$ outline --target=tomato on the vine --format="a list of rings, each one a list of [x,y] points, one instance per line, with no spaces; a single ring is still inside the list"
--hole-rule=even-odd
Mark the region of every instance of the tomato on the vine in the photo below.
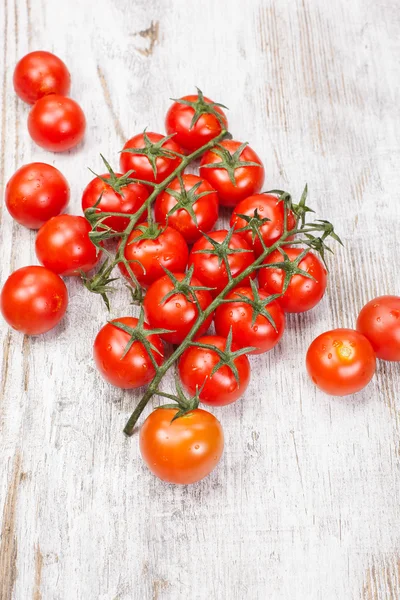
[[[390,361],[400,361],[400,296],[386,295],[375,298],[367,303],[362,309],[357,320],[357,330],[367,338],[371,344],[378,358]]]
[[[55,55],[46,51],[35,51],[26,55],[20,59],[15,68],[13,78],[14,89],[18,96],[24,101],[30,104],[34,104],[37,100],[46,95],[53,94],[58,94],[64,96],[69,94],[71,80],[69,71],[63,61]]]

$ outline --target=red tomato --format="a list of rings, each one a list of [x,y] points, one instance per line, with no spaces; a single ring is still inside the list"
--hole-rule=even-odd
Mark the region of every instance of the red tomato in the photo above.
[[[242,200],[260,191],[264,181],[264,168],[260,159],[250,146],[245,146],[240,142],[232,140],[224,140],[214,148],[206,152],[202,158],[200,165],[200,176],[208,181],[217,192],[219,196],[220,204],[226,206],[235,206]],[[257,165],[251,165],[241,164],[245,162],[257,163]],[[231,179],[232,176],[234,183]],[[215,167],[209,165],[215,165]]]
[[[167,133],[174,134],[174,141],[184,148],[192,152],[202,147],[221,133],[222,128],[227,129],[227,119],[221,108],[211,100],[200,93],[197,95],[188,95],[174,102],[167,112],[165,124]],[[194,123],[195,111],[200,115]]]
[[[143,204],[149,195],[147,188],[143,184],[131,183],[121,188],[120,192],[115,191],[111,186],[98,177],[96,177],[87,185],[83,193],[82,200],[82,207],[83,211],[95,205],[101,195],[101,200],[95,212],[116,212],[130,215],[135,213]],[[129,219],[121,217],[109,217],[102,222],[117,232],[123,232],[129,224]],[[110,175],[108,173],[101,176],[103,178],[110,179]],[[138,222],[143,221],[146,216],[145,212]],[[117,173],[114,175],[118,178],[123,175]]]
[[[220,336],[227,337],[231,329],[233,342],[240,348],[251,347],[256,348],[248,354],[260,354],[271,350],[279,341],[283,334],[285,326],[285,314],[277,302],[273,301],[266,305],[262,304],[269,296],[264,290],[258,290],[258,295],[261,302],[259,307],[269,313],[275,324],[275,329],[266,316],[258,314],[253,324],[254,307],[240,299],[241,295],[254,302],[254,293],[250,287],[239,287],[226,296],[226,299],[239,299],[234,302],[220,305],[217,309],[215,315],[215,325],[216,333]]]
[[[24,165],[16,171],[7,184],[5,195],[6,206],[11,216],[19,223],[32,229],[37,229],[52,217],[61,213],[67,206],[69,199],[70,191],[68,183],[60,171],[51,165],[37,162]]]
[[[173,420],[177,410],[171,409],[158,408],[150,414],[141,428],[139,441],[141,454],[150,471],[163,481],[176,484],[189,484],[197,482],[207,476],[217,465],[222,455],[224,446],[224,437],[222,428],[218,420],[210,413],[201,409],[193,410],[183,416]]]
[[[62,279],[52,272],[42,266],[29,266],[18,269],[9,276],[5,283],[1,292],[0,301],[1,312],[4,318],[11,327],[25,334],[36,335],[44,333],[55,327],[65,314],[68,302],[68,296],[67,289]]]
[[[321,260],[313,252],[308,252],[300,262],[298,267],[313,277],[314,280],[299,274],[294,274],[285,293],[277,301],[281,306],[285,312],[292,312],[296,313],[308,311],[317,305],[320,301],[325,293],[327,282],[327,272]],[[260,287],[265,289],[270,294],[281,293],[283,288],[284,281],[286,272],[279,268],[262,268],[259,273],[259,281]],[[284,258],[280,251],[276,250],[269,255],[262,264],[282,263]],[[285,250],[292,264],[302,252],[301,248],[285,247]]]
[[[207,287],[214,288],[211,292],[214,296],[218,295],[228,284],[228,277],[224,262],[219,260],[219,257],[214,254],[198,253],[198,251],[208,249],[213,250],[214,246],[204,236],[195,243],[189,256],[189,266],[194,265],[194,275]],[[228,261],[233,278],[237,276],[253,263],[255,259],[254,254],[244,239],[239,234],[232,234],[229,244],[229,248],[234,250],[239,249],[243,249],[247,252],[234,253],[228,255]],[[220,230],[209,233],[209,237],[216,242],[220,244],[225,240],[228,234],[228,230]],[[244,285],[249,282],[250,277],[246,277],[241,283]],[[255,276],[253,272],[251,279]]]
[[[148,384],[155,375],[155,369],[151,359],[143,343],[139,341],[134,342],[124,357],[123,355],[130,338],[129,334],[112,323],[119,322],[133,329],[138,325],[138,319],[133,317],[122,317],[107,323],[97,334],[94,344],[94,359],[98,370],[105,380],[115,386],[124,389],[134,389]],[[152,350],[152,354],[157,364],[161,365],[164,358],[162,341],[158,335],[154,334],[147,337],[148,341],[154,346],[156,350]],[[148,325],[144,322],[144,329],[150,329]]]
[[[175,285],[168,274],[153,283],[148,290],[144,299],[144,308],[147,320],[153,328],[165,328],[174,332],[159,335],[166,341],[173,344],[181,344],[187,336],[195,322],[198,316],[198,309],[192,295],[189,296],[190,300],[182,293],[176,293],[163,302],[164,297],[175,289]],[[193,291],[201,308],[204,310],[212,303],[212,295],[206,290]],[[198,335],[204,334],[210,325],[212,320],[212,314],[198,331]],[[193,276],[187,286],[202,286],[202,283]],[[182,282],[185,278],[185,274],[181,273],[174,273],[173,276],[178,282]]]
[[[165,274],[164,267],[173,272],[180,272],[185,271],[188,258],[188,248],[186,242],[179,232],[170,227],[162,228],[162,226],[157,224],[151,231],[148,238],[136,240],[143,235],[143,229],[148,228],[148,223],[144,223],[138,228],[134,229],[129,236],[127,243],[124,250],[124,256],[126,260],[131,261],[129,265],[141,286],[147,287]],[[130,281],[131,279],[127,269],[123,263],[119,263],[119,268],[122,274]]]
[[[307,352],[306,363],[308,374],[316,386],[326,393],[337,396],[342,396],[356,393],[365,387],[371,380],[375,372],[376,364],[375,353],[368,339],[353,329],[336,329],[322,334],[313,341]]]
[[[79,275],[79,271],[88,272],[98,263],[100,256],[89,237],[91,226],[83,216],[59,215],[51,219],[42,226],[37,234],[35,247],[37,258],[45,267],[62,276]]]
[[[32,108],[28,117],[28,127],[29,133],[34,142],[45,149],[55,152],[60,152],[68,150],[76,146],[82,139],[84,135],[86,127],[86,123],[85,116],[80,106],[73,100],[64,96],[52,94],[39,99]]]
[[[24,56],[17,64],[14,71],[13,82],[15,91],[22,100],[30,104],[34,104],[39,99],[46,95],[55,94],[66,96],[70,90],[70,74],[64,62],[52,53],[44,51],[34,51]]]
[[[275,196],[268,194],[256,194],[243,200],[235,207],[230,221],[230,225],[235,227],[235,230],[246,227],[248,223],[238,215],[245,215],[249,217],[254,217],[255,209],[260,219],[270,219],[260,227],[260,232],[264,242],[267,247],[271,246],[281,238],[284,230],[284,203]],[[249,230],[240,233],[254,251],[257,257],[264,251],[262,245],[257,235],[256,235],[253,242],[253,232]],[[289,209],[287,217],[287,227],[289,231],[294,228],[296,222],[293,212]]]
[[[361,311],[358,317],[357,324],[357,330],[367,338],[371,344],[378,358],[390,361],[400,361],[400,296],[395,296],[387,295],[375,298],[366,304]]]
[[[179,179],[174,179],[167,189],[158,196],[155,203],[155,221],[165,224],[167,223],[182,234],[188,244],[192,244],[201,237],[201,232],[207,232],[211,230],[215,224],[218,218],[218,195],[208,182],[195,175],[187,174],[182,177],[185,191],[182,191]],[[194,213],[197,223],[193,220],[193,213]],[[178,205],[181,208],[174,208]]]
[[[235,378],[234,373],[228,365],[223,365],[211,376],[212,369],[221,361],[219,355],[214,351],[196,346],[190,346],[182,355],[179,361],[178,366],[180,380],[189,394],[193,396],[200,390],[199,398],[203,403],[215,406],[220,406],[233,403],[241,397],[247,388],[250,378],[250,365],[247,356],[243,354],[235,358],[234,362],[239,375],[239,383]],[[218,336],[205,336],[198,339],[197,343],[209,344],[223,351],[226,345],[226,338]],[[232,343],[232,351],[238,350],[237,346]]]
[[[120,165],[122,172],[133,171],[132,177],[158,184],[171,174],[181,163],[182,158],[174,155],[174,153],[182,154],[182,150],[178,144],[172,139],[167,139],[160,145],[160,141],[165,139],[161,134],[149,132],[143,134],[138,134],[127,141],[121,153],[120,160]],[[138,149],[145,150],[148,154],[126,152],[127,149]],[[158,144],[158,150],[152,149],[149,143]],[[149,156],[153,162],[153,166],[150,161]],[[146,137],[148,141],[146,144]]]

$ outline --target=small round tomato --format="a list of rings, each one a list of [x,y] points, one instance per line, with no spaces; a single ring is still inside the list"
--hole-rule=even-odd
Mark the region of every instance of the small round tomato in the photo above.
[[[150,414],[142,426],[139,439],[140,451],[143,459],[151,472],[163,481],[176,484],[189,484],[194,483],[209,475],[219,462],[223,452],[224,444],[224,437],[222,428],[218,420],[210,412],[200,409],[195,409],[174,420],[178,409],[170,409],[158,408]]]
[[[148,384],[155,375],[155,368],[144,344],[140,341],[134,341],[124,357],[124,353],[131,338],[129,333],[119,328],[115,323],[120,323],[134,330],[138,324],[138,319],[133,317],[121,317],[106,324],[96,336],[93,349],[95,362],[98,370],[105,380],[115,386],[124,389],[134,389]],[[151,352],[157,364],[161,365],[164,358],[163,345],[159,336],[151,333],[147,338],[154,348]],[[143,324],[144,329],[150,329],[147,323]]]
[[[367,303],[363,308],[360,313],[357,320],[357,330],[367,338],[371,344],[378,358],[390,361],[400,361],[400,296],[385,295],[376,298]]]
[[[270,194],[256,194],[241,201],[235,208],[231,217],[230,224],[237,230],[247,226],[249,223],[238,215],[244,215],[250,217],[254,217],[256,210],[259,219],[270,219],[265,224],[261,225],[259,230],[266,246],[270,247],[281,238],[284,230],[284,203],[275,196]],[[250,230],[239,233],[241,234],[258,257],[264,251],[260,240],[257,235],[253,238],[253,232]],[[289,210],[287,216],[287,228],[289,231],[294,228],[296,222],[293,212]],[[294,239],[288,237],[287,239]]]
[[[300,274],[293,274],[286,292],[277,301],[281,306],[285,312],[296,313],[304,312],[309,310],[316,306],[320,301],[325,293],[327,282],[327,272],[321,260],[313,252],[309,252],[299,261],[298,268],[308,273],[313,279]],[[284,281],[286,273],[283,269],[276,267],[262,268],[259,273],[259,281],[260,287],[265,289],[268,293],[272,294],[281,293],[283,288]],[[263,264],[283,263],[284,257],[280,251],[276,250],[269,255],[265,260]],[[286,247],[285,251],[295,269],[295,261],[303,251],[301,248]]]
[[[28,335],[36,335],[44,333],[55,327],[65,314],[68,302],[68,296],[67,289],[62,279],[52,272],[42,266],[29,266],[18,269],[9,276],[5,283],[1,292],[0,301],[1,312],[4,318],[10,326],[18,331]]]
[[[164,228],[158,224],[149,225],[145,222],[131,232],[124,250],[124,258],[130,262],[130,268],[141,285],[147,287],[165,274],[164,267],[173,272],[180,272],[185,271],[188,259],[188,246],[180,233],[171,227]],[[125,278],[131,281],[130,275],[124,263],[120,262],[118,266]]]
[[[206,237],[203,237],[194,244],[189,257],[189,266],[194,265],[194,275],[206,286],[212,288],[211,293],[215,296],[219,294],[226,286],[229,280],[224,261],[220,259],[218,255],[213,253],[219,251],[218,245],[223,243],[229,234],[227,230],[212,231],[208,236],[217,243],[215,247]],[[233,277],[237,276],[253,263],[255,259],[254,254],[244,239],[239,234],[232,234],[228,246],[232,250],[246,250],[235,253],[228,254],[228,262]],[[248,276],[241,283],[244,285],[250,281]],[[210,253],[198,252],[210,249]],[[255,276],[253,272],[251,279]]]
[[[215,325],[216,333],[220,336],[227,337],[231,329],[232,333],[232,340],[239,348],[250,347],[256,348],[248,354],[260,354],[271,350],[279,341],[283,334],[285,326],[285,316],[283,310],[275,300],[266,304],[269,296],[264,290],[258,290],[256,299],[252,287],[238,287],[225,297],[228,299],[233,299],[237,301],[219,305],[215,314]],[[268,318],[258,311],[268,312],[276,327],[271,324]],[[255,303],[255,307],[245,301],[243,297]],[[257,313],[254,322],[254,313]]]
[[[204,154],[200,164],[200,176],[208,181],[218,193],[221,205],[234,207],[242,200],[260,191],[264,181],[264,168],[260,159],[251,147],[235,140],[225,140]]]
[[[202,233],[210,231],[218,220],[218,195],[208,182],[195,175],[188,174],[182,176],[183,190],[178,178],[173,181],[164,192],[157,197],[155,204],[155,220],[163,224],[167,223],[182,234],[188,244],[192,244],[201,237]]]
[[[29,133],[34,142],[45,149],[55,152],[62,152],[70,149],[76,146],[82,139],[84,135],[86,127],[86,123],[85,116],[80,106],[73,100],[64,96],[52,94],[39,99],[32,108],[28,117],[28,127]]]
[[[66,96],[70,90],[70,74],[66,66],[62,60],[50,52],[44,51],[34,51],[24,56],[17,64],[14,71],[13,82],[15,91],[22,100],[30,104],[34,104],[39,99],[46,95],[55,94]]]
[[[79,271],[88,272],[98,263],[100,256],[90,239],[89,234],[92,228],[84,217],[65,214],[54,217],[45,223],[39,230],[36,239],[35,247],[37,258],[45,267],[62,276],[79,275]]]
[[[110,185],[103,180],[105,179],[110,180],[110,174],[107,173],[93,179],[86,187],[83,193],[82,200],[82,207],[83,211],[95,205],[101,195],[101,200],[96,208],[96,212],[114,212],[123,213],[128,215],[133,214],[141,207],[150,194],[144,185],[137,183],[130,183],[122,187],[117,191]],[[126,229],[129,224],[129,219],[121,217],[109,217],[102,222],[115,231],[122,232]],[[117,173],[113,175],[118,179],[123,176]],[[144,214],[139,220],[139,222],[143,221],[146,215]]]
[[[199,95],[187,95],[174,102],[167,112],[165,124],[167,133],[174,134],[174,140],[184,148],[192,152],[200,148],[220,134],[223,128],[227,129],[227,117],[218,104],[206,97],[199,91]]]
[[[153,283],[149,288],[144,299],[144,308],[147,320],[153,328],[165,328],[174,332],[159,335],[166,341],[173,344],[181,344],[190,331],[198,316],[198,308],[194,296],[203,311],[212,303],[212,295],[206,290],[195,290],[189,291],[190,286],[202,286],[201,282],[194,277],[187,281],[185,273],[174,273],[171,278],[168,274]],[[198,335],[204,334],[212,322],[212,315],[209,316],[199,330]],[[171,295],[164,302],[164,298],[177,288],[181,283],[182,291]]]
[[[178,364],[179,377],[183,385],[189,394],[193,396],[200,390],[199,397],[202,403],[217,406],[221,406],[233,403],[243,395],[248,385],[250,378],[250,365],[246,354],[241,354],[233,360],[238,373],[238,381],[236,381],[235,376],[231,368],[225,364],[220,366],[216,372],[211,376],[213,368],[222,360],[216,351],[193,345],[189,347],[182,355]],[[211,345],[222,351],[226,349],[227,340],[223,337],[217,336],[204,336],[195,341],[199,343]],[[232,344],[232,351],[239,350],[236,345]]]
[[[120,165],[122,172],[133,171],[132,177],[153,183],[160,183],[174,171],[178,167],[183,159],[175,154],[182,154],[182,148],[172,139],[168,139],[160,134],[151,132],[145,132],[129,139],[124,146],[120,156]],[[134,152],[135,149],[140,151]]]
[[[342,396],[356,393],[365,387],[370,381],[375,373],[376,365],[375,353],[368,339],[357,331],[350,329],[337,329],[320,334],[311,344],[306,355],[306,363],[308,374],[316,386],[323,391],[334,396]]]
[[[68,182],[59,170],[48,164],[36,162],[28,164],[21,167],[16,171],[7,184],[5,194],[5,202],[10,215],[19,223],[32,229],[38,229],[48,220],[52,217],[60,214],[68,204],[70,193]]]

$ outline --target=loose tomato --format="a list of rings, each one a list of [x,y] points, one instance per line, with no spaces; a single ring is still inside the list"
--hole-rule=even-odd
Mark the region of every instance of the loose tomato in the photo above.
[[[10,215],[19,223],[32,229],[37,229],[52,217],[61,213],[68,204],[70,193],[68,182],[59,170],[48,164],[36,162],[28,164],[21,167],[16,171],[7,184],[5,194],[5,202]]]
[[[270,219],[260,226],[259,230],[266,246],[270,247],[281,238],[284,230],[284,203],[275,196],[270,194],[256,194],[241,201],[235,208],[231,216],[230,225],[237,230],[248,226],[248,222],[238,215],[244,215],[251,218],[255,217],[255,210],[259,219]],[[241,234],[258,257],[262,253],[263,249],[260,239],[257,235],[254,236],[252,230],[240,232]],[[290,232],[295,226],[295,218],[293,212],[289,210],[287,216],[287,228]],[[293,239],[291,236],[286,239]]]
[[[301,274],[293,274],[286,292],[277,301],[281,306],[285,312],[289,312],[298,313],[308,311],[317,305],[320,301],[325,293],[327,282],[327,272],[322,262],[313,252],[308,252],[300,261],[297,267],[309,275],[313,277],[313,279]],[[262,268],[259,273],[259,281],[260,287],[265,289],[268,293],[272,294],[281,293],[283,288],[286,272],[282,269],[278,267],[272,267],[270,268]],[[285,251],[288,257],[291,262],[292,268],[296,269],[296,261],[303,251],[302,249],[291,247],[286,247]],[[265,260],[263,264],[284,263],[284,255],[277,249],[269,255]]]
[[[37,258],[45,267],[62,276],[79,275],[79,271],[88,272],[98,263],[100,256],[90,239],[89,234],[92,228],[84,217],[68,215],[59,215],[46,222],[39,230],[36,239],[35,247]]]
[[[80,106],[73,100],[64,96],[52,94],[39,99],[32,108],[28,117],[28,127],[29,133],[34,142],[45,149],[55,152],[62,152],[70,149],[76,146],[82,139],[84,135],[86,127],[86,121],[85,116]]]
[[[228,263],[233,277],[237,276],[253,263],[255,259],[254,254],[246,242],[240,235],[224,230],[212,231],[207,238],[203,237],[195,243],[189,256],[189,266],[194,265],[194,275],[207,287],[213,288],[211,292],[214,296],[218,295],[227,285],[229,280],[224,261],[217,255],[221,248],[221,244],[228,242]],[[241,283],[244,285],[249,282],[250,277],[246,277]],[[209,254],[202,251],[210,249]],[[254,273],[250,276],[254,278]]]
[[[29,266],[18,269],[9,276],[5,283],[1,292],[0,301],[1,312],[4,318],[11,327],[25,334],[36,335],[44,333],[55,327],[65,314],[68,302],[68,296],[67,289],[62,279],[52,272],[42,266]]]
[[[215,406],[220,406],[233,403],[241,397],[247,388],[250,378],[250,364],[246,355],[242,354],[233,359],[238,375],[238,381],[236,381],[235,376],[231,368],[226,364],[221,365],[215,373],[211,375],[213,369],[221,360],[219,354],[214,350],[204,348],[195,345],[189,347],[182,355],[179,361],[178,366],[180,380],[189,394],[193,396],[200,390],[199,397],[203,403]],[[204,336],[195,341],[198,343],[211,345],[222,351],[226,350],[227,341],[225,337],[215,336]],[[232,352],[239,350],[236,345],[232,343]]]
[[[311,344],[306,355],[306,363],[308,374],[316,386],[326,393],[337,396],[342,396],[356,393],[365,387],[370,381],[375,373],[376,365],[375,353],[368,339],[357,331],[350,329],[337,329],[320,334]]]
[[[126,349],[131,337],[129,333],[119,328],[115,323],[121,323],[134,331],[138,324],[138,319],[133,317],[122,317],[109,322],[100,330],[95,339],[93,351],[97,368],[105,380],[115,386],[124,389],[134,389],[148,384],[155,375],[155,368],[143,342],[139,341],[134,341],[127,353]],[[152,334],[146,338],[152,346],[151,352],[157,365],[162,365],[164,357],[162,341],[158,335]],[[148,324],[144,323],[143,330],[150,330]]]
[[[220,204],[226,206],[235,206],[242,200],[260,191],[264,181],[264,168],[260,159],[251,147],[234,140],[225,140],[205,153],[200,164],[200,176],[208,181],[214,189],[218,192]]]
[[[46,95],[55,94],[66,96],[70,90],[70,74],[64,62],[52,53],[45,51],[34,51],[24,56],[17,64],[14,71],[13,82],[15,91],[22,100],[30,104],[34,104],[39,99]]]
[[[164,267],[173,272],[180,272],[185,271],[188,259],[188,246],[180,233],[171,227],[164,228],[158,224],[149,225],[145,222],[131,232],[124,250],[124,258],[130,262],[130,268],[141,285],[147,287],[165,274]],[[131,280],[130,275],[124,263],[119,263],[119,269],[126,279]]]
[[[163,481],[176,484],[189,484],[197,482],[207,476],[217,465],[222,455],[224,446],[224,437],[222,428],[218,420],[210,413],[201,409],[194,409],[183,416],[173,420],[178,409],[170,409],[158,408],[150,414],[141,428],[139,441],[141,454],[150,471]]]
[[[371,344],[378,358],[390,361],[400,361],[400,296],[385,295],[375,298],[366,304],[361,311],[357,320],[357,330],[367,338]]]

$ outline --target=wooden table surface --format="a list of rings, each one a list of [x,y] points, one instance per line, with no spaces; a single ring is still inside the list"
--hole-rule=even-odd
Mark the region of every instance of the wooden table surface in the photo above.
[[[81,192],[90,178],[87,166],[101,172],[100,151],[116,166],[123,141],[145,127],[161,132],[170,97],[191,93],[196,85],[214,99],[229,106],[230,129],[237,139],[250,141],[266,165],[266,188],[286,188],[298,199],[306,180],[319,217],[332,220],[345,243],[330,260],[330,284],[325,298],[312,313],[289,317],[286,335],[276,351],[252,360],[252,381],[244,398],[235,405],[218,410],[226,435],[226,450],[220,467],[206,480],[190,487],[174,487],[158,481],[147,471],[139,456],[137,436],[127,440],[120,432],[139,395],[114,389],[100,379],[92,361],[92,339],[108,317],[99,298],[90,296],[77,281],[68,281],[70,302],[67,319],[56,330],[36,338],[25,337],[1,324],[0,443],[0,600],[243,600],[396,600],[400,599],[400,365],[380,362],[374,381],[359,395],[337,400],[315,390],[303,368],[306,349],[315,335],[335,326],[353,326],[362,303],[381,293],[400,293],[399,245],[400,227],[400,16],[398,0],[229,0],[176,1],[170,0],[3,0],[0,7],[1,55],[0,63],[1,121],[0,181],[3,185],[19,166],[37,159],[57,166],[71,182],[71,212],[79,212]],[[33,49],[49,49],[64,59],[72,72],[72,94],[85,109],[89,126],[83,146],[60,156],[43,151],[31,142],[26,127],[28,107],[13,94],[12,75],[17,59]],[[17,267],[35,263],[34,233],[14,223],[1,204],[1,282]],[[113,296],[113,317],[132,313],[126,294]]]

